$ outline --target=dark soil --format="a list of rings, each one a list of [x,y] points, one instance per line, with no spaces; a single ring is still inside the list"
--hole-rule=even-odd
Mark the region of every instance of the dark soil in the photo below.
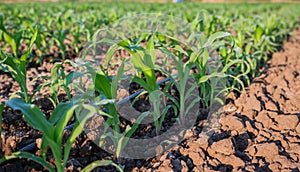
[[[297,37],[284,44],[283,51],[273,54],[272,58],[262,70],[262,75],[254,79],[252,83],[238,98],[232,94],[227,97],[233,100],[223,107],[223,112],[218,116],[212,114],[212,120],[207,121],[203,120],[196,124],[190,137],[178,145],[167,151],[162,155],[151,159],[141,160],[119,159],[119,163],[125,166],[125,171],[284,171],[300,171],[300,165],[300,95],[300,31],[296,31]],[[41,134],[26,124],[20,112],[5,108],[3,116],[0,157],[10,154],[33,142],[39,143]],[[94,144],[85,134],[81,134],[73,145],[67,167],[67,171],[78,171],[95,160],[112,159],[117,162],[114,156],[107,153]],[[0,171],[46,171],[41,166],[29,160],[23,159],[14,159],[0,165]],[[28,81],[30,92],[43,82],[40,78],[31,83],[30,81],[38,76],[49,76],[53,63],[44,61],[42,67],[34,66],[29,69],[28,76]],[[0,102],[6,101],[19,87],[7,73],[0,73]],[[46,115],[50,115],[54,107],[44,95],[49,95],[49,89],[45,88],[37,94],[39,98],[34,103],[40,107]],[[112,166],[98,168],[94,171],[115,171]],[[51,164],[55,164],[50,151],[47,157]],[[39,150],[36,146],[31,152],[40,155]],[[65,71],[71,71],[71,67],[66,64]],[[61,90],[61,100],[65,99]],[[69,131],[65,131],[67,136]]]

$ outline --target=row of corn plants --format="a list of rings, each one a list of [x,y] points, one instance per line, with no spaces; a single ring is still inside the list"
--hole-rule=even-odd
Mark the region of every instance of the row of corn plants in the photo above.
[[[193,97],[192,105],[199,103],[208,110],[213,101],[225,103],[220,100],[212,100],[217,86],[212,82],[212,78],[225,78],[224,89],[219,91],[225,94],[233,90],[242,91],[245,86],[249,85],[252,78],[258,75],[258,70],[266,61],[272,53],[279,50],[282,44],[290,36],[299,23],[298,4],[255,4],[233,5],[165,4],[152,4],[148,6],[137,3],[122,4],[100,3],[83,3],[79,5],[68,3],[60,5],[56,4],[50,4],[46,7],[37,3],[12,5],[6,4],[1,4],[0,25],[0,40],[3,44],[0,54],[0,70],[9,73],[19,85],[21,89],[4,104],[10,108],[21,111],[29,125],[42,132],[41,157],[25,152],[17,152],[1,158],[0,162],[19,157],[28,158],[41,164],[49,171],[63,171],[66,166],[71,147],[78,135],[82,133],[83,125],[95,114],[99,114],[105,117],[105,126],[99,144],[105,144],[106,139],[111,140],[115,149],[116,158],[120,157],[129,139],[134,133],[143,119],[148,116],[152,116],[157,136],[159,134],[168,111],[172,109],[180,123],[184,124],[187,117],[185,113],[193,106],[185,106],[184,102],[189,98]],[[155,32],[146,32],[131,39],[126,38],[114,42],[108,49],[106,56],[106,64],[110,63],[117,51],[122,50],[128,52],[132,58],[131,62],[135,71],[133,81],[142,87],[143,92],[135,97],[132,104],[139,99],[141,95],[146,95],[151,100],[156,100],[157,104],[153,104],[153,111],[142,112],[140,116],[123,131],[120,125],[121,120],[117,108],[117,100],[118,83],[125,77],[127,58],[121,59],[117,73],[114,77],[109,74],[107,66],[100,66],[100,70],[87,63],[77,63],[71,60],[66,60],[66,51],[72,50],[77,54],[87,41],[96,46],[97,42],[92,42],[97,35],[92,36],[94,32],[109,25],[126,15],[136,15],[131,12],[153,12],[153,8],[157,12],[164,12],[168,15],[179,17],[189,24],[190,33],[199,33],[196,40],[196,49],[187,45],[181,40],[163,33]],[[40,63],[44,54],[51,53],[50,47],[57,46],[62,57],[61,62],[55,64],[47,81],[29,95],[26,81],[27,65],[34,58],[39,58]],[[49,86],[51,95],[47,95],[55,107],[49,119],[42,112],[36,105],[32,104],[35,99],[35,93],[44,88]],[[165,70],[156,63],[157,57],[155,51],[159,51],[172,59],[178,72],[176,76]],[[88,73],[95,78],[89,91],[82,88],[82,81],[75,85],[71,81]],[[106,165],[113,165],[121,172],[121,167],[110,160],[92,162],[84,170],[88,171],[97,166]],[[73,116],[76,118],[72,132],[67,141],[63,142],[64,129]],[[63,63],[68,63],[76,67],[88,69],[84,72],[74,71],[66,75],[62,67]],[[162,89],[154,74],[158,71],[169,78],[166,86]],[[64,90],[68,97],[68,101],[60,103],[57,96],[60,88]],[[55,167],[46,160],[46,152],[50,149],[55,160]],[[197,82],[189,89],[185,91],[187,80],[192,76]],[[174,87],[179,91],[179,97],[175,98],[168,90]],[[217,65],[223,68],[210,69],[210,60],[216,61]],[[76,95],[72,95],[71,91],[72,87],[83,91]],[[173,103],[167,105],[164,101],[161,95]],[[0,103],[0,118],[5,105]],[[162,112],[159,107],[162,102],[166,104]],[[199,95],[192,94],[194,89],[199,89]],[[28,12],[22,12],[22,8],[28,8]],[[144,24],[140,20],[135,26]],[[87,99],[91,100],[90,104],[85,104]],[[21,48],[25,45],[25,51]],[[191,70],[195,71],[190,75]],[[173,10],[168,10],[172,6]],[[178,15],[175,11],[180,11]]]
[[[34,49],[34,56],[40,57],[44,54],[52,53],[51,47],[56,46],[62,58],[66,58],[66,51],[73,50],[76,54],[81,49],[86,42],[90,41],[91,37],[95,31],[108,25],[121,18],[124,14],[142,12],[151,13],[153,8],[157,12],[164,12],[168,15],[174,15],[182,17],[187,21],[199,24],[197,32],[204,32],[207,36],[218,31],[227,31],[236,34],[236,40],[239,46],[242,47],[251,42],[258,47],[252,47],[258,57],[266,58],[268,54],[274,52],[278,47],[280,42],[286,37],[286,33],[292,31],[289,29],[295,27],[295,20],[297,20],[297,14],[298,4],[254,4],[236,5],[238,4],[226,5],[196,4],[191,3],[183,4],[151,4],[147,6],[137,3],[126,3],[126,7],[121,3],[81,3],[80,5],[68,3],[58,6],[52,3],[43,6],[39,4],[30,3],[28,4],[16,4],[12,5],[6,4],[1,4],[0,9],[0,30],[1,40],[6,42],[3,48],[16,56],[22,53],[22,44],[28,42],[31,35],[38,29],[38,33]],[[23,7],[29,10],[26,13],[22,11]],[[260,37],[263,33],[264,37]]]

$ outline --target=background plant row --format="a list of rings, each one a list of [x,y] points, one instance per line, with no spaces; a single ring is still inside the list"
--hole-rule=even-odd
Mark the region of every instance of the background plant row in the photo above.
[[[178,16],[190,22],[198,22],[202,24],[198,31],[203,32],[208,36],[217,31],[229,31],[235,36],[239,47],[244,47],[248,42],[259,41],[254,36],[258,25],[262,30],[262,35],[270,36],[270,42],[275,43],[281,43],[295,26],[299,21],[298,14],[299,4],[207,4],[196,3],[174,4],[156,4],[128,3],[93,3],[61,3],[57,4],[53,3],[3,4],[0,5],[0,41],[2,41],[2,49],[7,50],[8,45],[16,44],[9,52],[15,55],[20,55],[21,51],[19,46],[29,38],[34,32],[36,26],[38,29],[38,36],[36,42],[36,55],[40,56],[51,52],[50,47],[54,45],[58,47],[62,54],[65,55],[65,50],[71,49],[78,52],[81,47],[90,40],[94,32],[112,23],[122,17],[136,13],[162,13],[168,15]],[[9,38],[5,39],[5,33],[14,39],[14,43]]]

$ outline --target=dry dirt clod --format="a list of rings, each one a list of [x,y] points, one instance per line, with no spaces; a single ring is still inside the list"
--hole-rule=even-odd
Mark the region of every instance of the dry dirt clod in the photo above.
[[[259,143],[268,141],[268,135],[270,135],[265,132],[266,131],[260,130],[258,136],[256,137],[256,141]]]
[[[36,139],[37,148],[39,148],[40,149],[42,144],[42,140],[43,139],[40,138]]]
[[[229,155],[234,154],[235,150],[234,149],[233,143],[231,139],[224,139],[217,142],[214,142],[209,148],[208,153],[209,151],[212,157],[215,153],[217,153],[227,155]]]
[[[197,152],[189,152],[188,156],[189,154],[189,158],[190,156],[193,160],[193,164],[197,166],[199,166],[203,164],[204,164],[205,160],[205,156],[203,157],[204,156]]]
[[[263,111],[259,113],[255,119],[256,121],[260,122],[263,126],[263,128],[270,128],[270,127],[273,123],[272,119],[269,117],[267,111]]]
[[[274,156],[278,155],[279,151],[278,146],[274,143],[263,143],[259,144],[256,144],[248,148],[247,151],[248,151],[250,156],[255,157],[263,157],[267,159],[268,160],[273,160],[271,159],[275,157]]]
[[[300,168],[300,164],[298,163],[293,162],[290,160],[285,156],[279,155],[275,155],[277,156],[273,157],[273,161],[276,162],[280,163],[282,166],[282,168],[293,169],[297,169],[297,168],[299,169]]]
[[[298,156],[299,159],[300,157],[300,144],[298,143],[290,143],[289,145],[289,149],[288,149],[285,151],[295,154],[299,155]]]
[[[245,162],[241,159],[240,158],[235,156],[236,155],[231,155],[227,156],[223,154],[214,154],[214,157],[219,161],[217,162],[222,162],[220,163],[215,164],[216,166],[220,164],[224,164],[229,165],[235,168],[241,167],[245,166]],[[221,171],[223,171],[222,169]]]
[[[258,134],[258,130],[252,126],[252,125],[249,121],[245,121],[246,129],[247,131],[251,133],[255,136]]]
[[[275,103],[271,101],[269,101],[265,103],[265,106],[267,110],[276,111],[278,111],[278,109]]]
[[[260,101],[257,100],[256,96],[252,94],[248,95],[248,96],[244,94],[245,95],[241,95],[241,97],[234,103],[238,106],[242,106],[244,111],[251,110],[255,110],[260,111],[261,109],[261,105]]]
[[[277,163],[273,163],[268,166],[270,170],[274,171],[275,172],[279,172],[281,168],[281,164]]]
[[[223,129],[228,130],[235,130],[239,132],[244,130],[244,125],[241,119],[235,116],[233,116],[229,115],[231,116],[226,116],[221,118],[220,121],[221,124]]]
[[[257,116],[258,112],[255,110],[246,110],[248,111],[244,111],[242,115],[243,115],[247,117],[252,120],[253,119]]]
[[[297,125],[299,122],[298,116],[294,115],[278,115],[275,119],[277,123],[278,128],[281,130],[290,130],[295,129]]]

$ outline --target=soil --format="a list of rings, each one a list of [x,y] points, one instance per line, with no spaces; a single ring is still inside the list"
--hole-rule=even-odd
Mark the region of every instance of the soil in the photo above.
[[[145,160],[118,159],[98,147],[84,134],[80,135],[72,147],[66,171],[79,171],[93,161],[101,159],[111,159],[125,166],[125,171],[284,171],[300,171],[300,165],[300,81],[300,30],[295,32],[298,37],[289,39],[280,52],[275,53],[262,70],[262,75],[252,81],[251,85],[237,97],[233,93],[228,96],[228,103],[224,106],[221,114],[213,114],[208,122],[201,120],[195,125],[189,138],[161,155],[154,158]],[[5,107],[3,116],[0,157],[10,154],[33,142],[39,142],[41,133],[33,129],[24,121],[20,112]],[[14,159],[0,165],[0,171],[45,171],[45,169],[32,161],[24,159]],[[7,73],[0,73],[0,102],[7,100],[19,87]],[[39,76],[49,76],[53,63],[45,61],[41,66],[30,67],[28,74],[28,80],[30,92],[39,85],[42,81],[29,82],[39,74]],[[49,95],[49,89],[45,89],[37,94],[41,96],[34,103],[40,107],[47,116],[54,109],[51,102],[43,95]],[[112,166],[95,168],[95,171],[114,171]],[[46,159],[54,165],[54,160],[49,151]],[[39,149],[35,147],[29,152],[39,155]],[[70,71],[72,67],[65,65],[66,71]],[[60,99],[64,100],[65,96],[61,93]],[[70,131],[65,131],[67,136]]]

